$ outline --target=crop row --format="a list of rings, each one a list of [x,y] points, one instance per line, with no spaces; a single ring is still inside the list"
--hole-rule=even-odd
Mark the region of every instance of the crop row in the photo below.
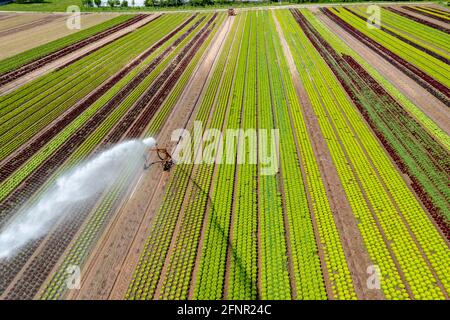
[[[374,126],[374,130],[387,149],[403,171],[408,173],[413,182],[412,186],[421,200],[435,219],[438,225],[449,240],[450,234],[449,222],[450,218],[448,204],[445,199],[449,197],[447,185],[448,177],[448,163],[443,163],[440,167],[438,162],[444,162],[446,159],[433,158],[433,153],[440,153],[442,156],[448,154],[442,147],[434,142],[427,139],[427,133],[423,132],[416,122],[412,119],[400,109],[394,110],[386,109],[388,107],[400,107],[365,71],[354,59],[349,56],[343,56],[346,61],[358,74],[361,79],[365,79],[373,92],[381,97],[379,107],[383,106],[386,112],[382,113],[383,109],[376,110],[384,120],[383,123],[389,127],[395,126],[391,130],[393,134],[397,136],[397,143],[389,142],[393,137],[387,133],[383,135],[382,131],[386,128],[375,128],[375,122],[367,120],[369,123]],[[366,117],[371,115],[364,113]],[[390,119],[385,117],[390,115]],[[410,136],[405,136],[408,132]],[[408,129],[405,133],[405,128]]]
[[[97,128],[91,136],[85,141],[79,140],[83,143],[79,149],[65,162],[69,162],[66,166],[70,166],[70,163],[75,163],[91,152],[92,148],[96,146],[110,129],[119,121],[121,116],[129,108],[129,104],[123,104],[112,112],[111,116],[106,119],[99,128]],[[133,70],[128,76],[120,81],[124,83],[120,83],[114,87],[105,95],[101,99],[94,103],[98,106],[95,106],[94,111],[106,103],[107,105],[118,96],[122,89],[120,85],[125,85],[130,82],[131,79],[135,79],[137,75],[136,72],[140,70],[137,68],[139,70]],[[144,66],[155,68],[152,64],[155,60],[161,60],[165,55],[161,54],[161,50],[166,48],[161,48],[155,52],[156,55],[151,55],[148,60],[143,61]],[[55,143],[61,143],[66,142],[66,137],[64,134],[67,129],[67,127],[61,136],[57,137]],[[21,268],[21,264],[16,263],[14,266],[14,270],[9,270],[9,274],[15,275],[13,271],[17,272]],[[30,256],[34,250],[26,250],[19,254],[23,256]],[[83,114],[85,122],[92,118],[92,114]],[[105,110],[114,109],[113,105],[111,105]],[[79,122],[77,125],[77,119],[74,123],[76,127],[80,127]],[[5,211],[1,218],[6,217],[7,212]],[[28,196],[24,197],[22,203],[26,200]],[[90,210],[84,210],[83,212],[87,213]],[[173,43],[169,43],[163,46],[171,45]],[[129,90],[134,86],[128,86]],[[70,129],[67,137],[70,137]],[[158,74],[155,71],[154,77]],[[62,171],[62,167],[57,173]],[[65,247],[61,246],[62,250]]]
[[[257,263],[258,259],[257,253],[258,243],[258,204],[259,198],[258,191],[257,166],[252,158],[258,148],[244,136],[237,141],[236,155],[243,160],[243,164],[238,164],[236,168],[236,178],[234,194],[234,206],[232,212],[232,220],[230,239],[230,262],[229,266],[227,299],[237,300],[258,299],[257,287],[258,269]],[[256,109],[257,87],[256,78],[257,74],[256,61],[257,18],[255,12],[251,12],[244,31],[244,45],[241,50],[242,60],[239,61],[238,74],[235,84],[239,91],[234,96],[233,102],[240,106],[236,111],[239,121],[235,125],[245,130],[256,129]]]
[[[442,261],[448,261],[448,249],[443,238],[439,234],[418,202],[406,185],[401,176],[394,168],[385,153],[381,154],[376,149],[382,150],[379,144],[367,130],[354,108],[350,108],[350,103],[343,104],[341,113],[347,116],[348,123],[352,124],[356,136],[360,138],[360,144],[364,147],[365,151],[370,158],[376,173],[382,183],[379,188],[384,187],[389,196],[383,200],[384,206],[382,213],[377,216],[384,233],[397,244],[393,251],[409,285],[412,294],[427,298],[434,297],[442,297],[442,291],[448,290],[448,282],[447,275],[441,271],[444,264]],[[420,277],[411,273],[419,267],[425,269]],[[441,282],[443,289],[436,287],[436,280]],[[412,264],[410,259],[415,254],[417,261]],[[382,217],[386,213],[395,212],[399,213]],[[430,289],[425,296],[423,293],[423,288]],[[379,194],[377,198],[382,199],[383,194]],[[395,223],[395,228],[387,222]],[[365,184],[366,177],[360,181]],[[389,201],[393,202],[394,206],[389,205]],[[339,95],[343,96],[341,90]],[[401,221],[403,225],[400,229]]]
[[[354,15],[347,10],[341,10],[338,12],[334,9],[329,9],[329,11],[349,25],[364,35],[396,55],[403,59],[440,83],[447,89],[442,91],[448,95],[450,91],[449,91],[448,87],[450,83],[448,72],[449,67],[446,63],[435,58],[410,45],[395,37],[384,32],[381,32],[377,29],[371,29],[367,28],[366,21],[361,21],[360,19],[356,19]]]
[[[448,52],[450,51],[450,45],[448,39],[449,35],[417,22],[411,20],[405,17],[399,15],[389,10],[388,11],[389,7],[382,9],[383,19],[383,25],[387,25],[396,30],[400,33],[411,37],[419,42],[421,42],[430,45],[448,56]],[[362,9],[359,9],[361,13],[363,13]]]
[[[368,62],[352,49],[345,44],[340,38],[333,36],[333,32],[317,19],[314,18],[311,12],[307,11],[302,11],[303,14],[313,26],[327,41],[335,50],[344,54],[352,57],[382,86],[397,102],[401,104],[404,109],[410,114],[433,136],[435,140],[439,142],[448,149],[450,146],[450,137],[427,116],[419,107],[414,104],[393,85],[388,81]]]
[[[429,7],[419,7],[422,9],[433,13],[438,14],[445,17],[450,18],[450,13],[447,11],[435,8]]]
[[[45,249],[48,254],[47,259],[42,259],[42,255],[40,255],[32,269],[21,276],[19,283],[28,283],[27,287],[32,286],[36,289],[40,286],[50,272],[49,265],[51,269],[56,261],[50,257],[55,255],[58,259],[67,246],[68,242],[64,245],[56,240],[54,241],[50,241],[45,245]],[[205,32],[205,26],[202,32],[202,36],[195,36],[189,43],[188,48],[195,45],[197,49],[202,43],[203,36],[207,36],[209,32]],[[114,126],[112,135],[110,131],[110,136],[114,137],[119,136],[119,131],[122,131],[122,135],[126,135],[126,126]],[[9,292],[9,296],[14,294],[27,297],[33,297],[26,295],[27,290],[25,290],[19,285],[16,290]],[[47,272],[40,273],[40,281],[34,281],[30,281],[30,277],[33,277],[33,280],[36,280],[33,274],[36,270],[40,270],[44,267]],[[71,227],[74,232],[64,232],[64,238],[72,238],[79,227],[79,224],[78,227],[73,226]],[[181,67],[185,61],[190,61],[190,59],[192,52],[196,52],[196,48],[187,54],[185,60],[179,61]],[[90,208],[79,208],[85,215],[90,212]],[[184,69],[180,68],[173,74],[178,76]],[[184,48],[179,55],[184,56],[188,49]],[[160,84],[157,80],[151,85],[156,86]],[[108,142],[103,139],[101,146]],[[176,80],[174,77],[173,80],[168,82],[172,82]],[[123,186],[126,181],[122,181]],[[162,88],[161,91],[166,92]],[[155,104],[150,106],[155,107]],[[173,63],[176,65],[179,63]],[[112,202],[112,199],[108,200]],[[59,237],[54,238],[58,239]]]
[[[390,11],[396,14],[406,18],[424,25],[449,34],[450,33],[450,29],[447,28],[431,22],[427,20],[422,19],[404,12],[399,10],[392,7],[385,7],[385,9]]]
[[[202,164],[195,168],[191,174],[191,179],[192,185],[187,196],[187,205],[185,211],[180,220],[180,228],[173,246],[175,249],[169,259],[169,265],[164,276],[161,280],[161,289],[159,297],[165,299],[185,299],[188,297],[189,287],[196,255],[206,206],[209,200],[209,193],[214,165],[206,164]],[[209,125],[215,127],[223,122],[223,113],[225,109],[219,109],[217,106]],[[204,111],[206,107],[212,107],[205,102],[210,100],[204,99],[200,108],[203,112],[199,114],[197,120],[202,120],[204,116],[208,116]],[[214,93],[214,89],[209,89],[210,95],[204,97],[211,97]],[[193,155],[196,156],[199,151],[194,149]]]
[[[180,213],[181,207],[193,169],[193,165],[181,164],[175,168],[174,177],[178,177],[170,180],[168,190],[164,197],[163,203],[151,225],[149,238],[146,243],[127,293],[125,298],[130,299],[150,299],[154,297],[155,291],[160,278],[161,272],[173,234]],[[197,114],[196,119],[205,122],[210,109],[210,105],[203,105]],[[219,61],[223,61],[226,57],[224,50],[220,56]],[[228,40],[225,46],[229,44]]]
[[[448,65],[450,61],[448,58],[448,55],[435,49],[433,46],[426,44],[421,44],[413,37],[406,35],[401,35],[398,31],[391,27],[387,26],[386,21],[381,25],[374,25],[378,28],[387,34],[392,36],[413,47],[441,61]],[[359,13],[354,10],[347,7],[342,8],[358,18],[363,21],[367,21],[369,15],[366,13]]]
[[[260,299],[292,299],[289,276],[289,267],[287,243],[285,232],[283,202],[283,184],[281,180],[284,177],[280,173],[268,175],[264,175],[264,165],[261,158],[258,171],[259,179],[259,191],[258,204],[260,237],[258,254],[261,262],[259,266]],[[280,98],[279,82],[272,78],[277,76],[278,69],[273,76],[272,72],[278,67],[270,67],[271,61],[277,61],[272,42],[273,32],[270,22],[268,12],[260,12],[257,18],[257,80],[257,126],[259,130],[267,130],[267,139],[259,138],[258,145],[267,151],[277,155],[277,139],[270,134],[270,130],[281,127],[276,123],[275,110],[283,108],[282,104],[275,105],[275,99]],[[281,133],[283,138],[281,143],[288,145],[286,134],[290,134],[289,126],[284,123],[284,129]],[[290,144],[290,148],[295,148],[295,144]],[[271,165],[278,165],[278,162]],[[283,152],[280,156],[284,156]]]
[[[124,28],[126,28],[148,17],[148,15],[140,14],[126,21],[104,31],[96,34],[90,37],[63,48],[36,60],[28,63],[20,67],[19,69],[0,75],[0,86],[11,82],[27,74],[73,52],[102,39]],[[130,33],[131,31],[123,35],[123,36]],[[100,48],[96,48],[93,50],[97,50]]]
[[[289,262],[292,266],[289,271],[290,275],[295,285],[292,289],[292,297],[296,299],[326,299],[326,293],[312,220],[304,177],[301,167],[303,164],[296,146],[304,139],[296,136],[298,127],[292,126],[294,117],[291,117],[290,111],[294,111],[299,105],[292,83],[288,80],[290,71],[287,67],[278,37],[275,33],[274,25],[275,21],[273,16],[266,25],[270,26],[271,34],[266,39],[268,59],[279,63],[268,63],[272,88],[271,92],[273,103],[272,107],[276,128],[280,129],[280,162],[284,194],[283,198],[286,220],[287,244],[290,253]]]
[[[160,275],[163,264],[156,261],[163,262],[166,258],[167,250],[173,236],[172,235],[175,225],[178,219],[179,211],[174,212],[172,208],[180,206],[188,189],[189,180],[195,182],[194,190],[188,195],[191,196],[193,191],[203,204],[207,197],[208,189],[204,190],[201,185],[205,180],[200,179],[194,169],[191,165],[179,164],[177,170],[179,175],[183,176],[183,184],[178,187],[176,195],[178,200],[171,206],[167,206],[165,200],[152,227],[156,227],[159,223],[159,218],[161,214],[166,219],[171,218],[163,228],[159,227],[159,232],[151,233],[133,279],[126,297],[130,299],[148,299],[153,298],[156,288],[158,282],[165,281],[161,287],[161,293],[165,298],[187,297],[187,287],[189,284],[191,270],[187,264],[185,265],[178,264],[178,258],[171,257],[172,262],[171,266],[167,272],[169,275],[164,280],[160,280]],[[206,123],[209,117],[211,105],[214,101],[223,68],[216,68],[196,116],[196,120]],[[179,237],[184,244],[193,247],[198,239],[198,235],[200,224],[194,224],[183,224],[184,229],[189,228],[191,232],[184,233],[187,237],[191,237],[192,244],[185,244],[186,237]],[[227,58],[227,49],[223,50],[219,58],[218,64],[224,66]],[[195,255],[195,251],[186,249],[186,254],[180,257],[191,261]],[[201,210],[198,206],[195,211],[191,209],[186,209],[191,211],[185,213],[185,216],[195,218],[195,213]],[[183,272],[179,272],[173,275],[179,278],[177,279],[170,277],[171,270],[183,268]],[[178,286],[171,286],[173,280],[178,280]],[[168,197],[174,190],[169,189],[165,196]],[[226,41],[225,48],[230,46],[230,40]],[[197,236],[194,232],[193,228],[197,229]],[[234,26],[232,33],[237,29]],[[183,230],[179,232],[183,235]],[[161,238],[161,240],[155,240]]]
[[[20,67],[25,64],[52,53],[60,49],[85,39],[109,29],[134,17],[134,15],[120,15],[116,17],[99,24],[93,26],[89,28],[64,37],[31,49],[19,54],[0,61],[0,75]]]
[[[283,177],[287,211],[290,216],[289,221],[290,228],[291,250],[297,256],[293,256],[294,268],[300,273],[294,272],[297,288],[297,299],[320,299],[327,298],[319,263],[326,273],[331,289],[328,296],[338,299],[355,299],[356,295],[338,231],[334,220],[325,186],[322,178],[303,115],[301,110],[305,107],[300,106],[288,65],[284,57],[280,41],[277,37],[273,37],[276,56],[270,59],[279,61],[279,66],[271,66],[273,79],[278,81],[274,83],[274,91],[278,93],[277,86],[282,86],[285,92],[286,108],[283,104],[281,97],[277,97],[277,103],[274,107],[278,114],[277,119],[280,129],[286,131],[281,135],[292,140],[290,141],[280,141]],[[312,233],[313,228],[312,223],[313,218],[317,226],[315,242]],[[286,37],[291,38],[293,35],[288,27],[283,30]],[[324,260],[320,261],[317,255],[318,249],[322,251]],[[298,181],[303,182],[303,187],[294,184]],[[308,242],[305,234],[310,234]],[[291,121],[291,128],[289,128],[289,117]],[[309,248],[305,253],[304,248]],[[294,133],[293,137],[290,131]]]
[[[205,223],[203,244],[199,249],[201,253],[197,276],[194,283],[193,298],[198,299],[220,299],[224,296],[225,275],[230,225],[233,197],[233,187],[235,175],[235,164],[222,164],[217,168],[211,192],[211,203]],[[233,98],[236,91],[235,84],[239,74],[238,63],[244,49],[245,38],[242,31],[247,23],[248,15],[240,15],[239,20],[234,22],[233,28],[228,38],[220,59],[215,67],[214,74],[208,88],[209,95],[204,98],[202,102],[206,109],[208,105],[215,105],[223,120],[224,129],[236,126],[237,117],[236,104],[232,104]]]
[[[444,22],[447,22],[447,24],[450,20],[450,19],[446,17],[443,15],[432,12],[423,8],[419,7],[402,6],[403,9],[422,15],[428,17]]]
[[[350,23],[350,19],[345,20],[334,11],[327,8],[321,8],[321,11],[345,30],[374,51],[390,63],[398,68],[441,101],[446,105],[450,105],[450,91],[447,86],[421,70],[400,56],[398,50],[395,50],[397,53],[388,49],[390,42],[382,41],[382,43],[377,39],[373,39],[362,32],[365,27],[360,26],[361,29],[357,29]],[[440,69],[445,70],[446,66]]]

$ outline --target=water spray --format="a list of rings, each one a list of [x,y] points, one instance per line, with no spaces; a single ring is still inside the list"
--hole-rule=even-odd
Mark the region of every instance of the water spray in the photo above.
[[[88,201],[94,200],[109,188],[113,186],[124,170],[128,170],[137,174],[141,167],[142,155],[157,144],[154,138],[147,138],[143,140],[131,140],[120,143],[79,164],[60,176],[55,181],[36,201],[24,208],[18,208],[11,219],[0,231],[0,259],[13,257],[21,248],[31,241],[38,239],[48,233],[56,223],[73,215],[76,207]]]

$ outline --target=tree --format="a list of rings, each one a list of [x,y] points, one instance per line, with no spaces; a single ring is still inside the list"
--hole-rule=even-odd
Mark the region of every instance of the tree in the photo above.
[[[129,1],[125,0],[123,2],[122,0],[121,7],[128,7],[128,2]]]
[[[95,5],[98,7],[102,6],[101,5],[101,0],[94,0]]]
[[[115,0],[114,2],[115,6],[120,6],[121,5],[121,1],[119,0]]]
[[[14,2],[22,4],[23,3],[41,3],[45,1],[43,0],[14,0]]]
[[[107,2],[110,7],[113,8],[115,5],[115,0],[108,0]]]
[[[82,0],[82,2],[83,6],[90,7],[94,6],[93,5],[93,0]]]

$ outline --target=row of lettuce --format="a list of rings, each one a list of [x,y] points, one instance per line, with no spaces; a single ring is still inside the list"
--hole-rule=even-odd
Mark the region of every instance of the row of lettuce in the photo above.
[[[199,107],[196,119],[215,129],[276,128],[280,130],[280,171],[274,176],[260,175],[261,166],[250,164],[221,164],[179,165],[175,169],[162,205],[159,209],[126,295],[126,299],[258,299],[323,299],[327,298],[352,299],[358,297],[349,252],[337,226],[338,217],[331,211],[330,200],[304,117],[305,108],[312,108],[336,168],[371,262],[382,270],[381,289],[387,299],[444,299],[448,294],[450,284],[446,267],[450,259],[448,246],[414,195],[414,190],[428,208],[418,188],[410,189],[389,156],[420,185],[419,177],[427,179],[422,191],[447,192],[443,184],[448,138],[432,121],[358,55],[337,38],[309,11],[275,10],[239,14],[231,29]],[[312,106],[300,105],[276,26],[279,22]],[[237,140],[232,151],[234,155],[245,140]],[[445,202],[434,201],[433,205],[445,205]]]

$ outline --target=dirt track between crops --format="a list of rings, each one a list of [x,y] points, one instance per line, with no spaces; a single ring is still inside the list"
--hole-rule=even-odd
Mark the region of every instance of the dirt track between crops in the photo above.
[[[70,292],[66,298],[73,299],[119,299],[123,298],[130,282],[141,252],[148,237],[149,227],[156,212],[161,204],[170,175],[166,173],[161,174],[161,167],[153,166],[141,176],[129,198],[125,201],[114,219],[100,239],[82,271],[82,286],[80,290]],[[192,116],[197,100],[204,85],[216,55],[219,51],[221,42],[226,36],[226,29],[223,24],[206,53],[206,57],[198,66],[185,88],[181,97],[175,106],[157,138],[160,145],[170,145],[169,141],[173,130],[184,127]]]
[[[384,299],[383,294],[378,291],[367,289],[366,282],[367,277],[366,268],[373,264],[366,250],[354,216],[345,194],[344,190],[325,140],[321,132],[320,127],[305,89],[302,85],[293,57],[277,19],[275,19],[277,30],[280,37],[284,53],[291,72],[292,77],[297,94],[299,98],[311,142],[313,147],[314,153],[317,158],[322,178],[324,182],[336,225],[339,231],[344,251],[352,277],[357,295],[359,299]]]
[[[338,36],[351,48],[356,52],[408,98],[428,116],[443,130],[450,135],[450,111],[446,106],[413,80],[402,72],[393,66],[377,54],[354,38],[327,17],[317,11],[313,11],[317,16],[334,34]]]
[[[132,25],[122,29],[100,40],[86,46],[78,50],[52,62],[7,84],[1,87],[0,88],[0,95],[2,95],[19,88],[29,82],[60,67],[73,60],[95,49],[100,46],[109,42],[129,32],[134,30],[148,22],[153,20],[159,16],[159,14],[153,14],[148,17],[139,21]]]

